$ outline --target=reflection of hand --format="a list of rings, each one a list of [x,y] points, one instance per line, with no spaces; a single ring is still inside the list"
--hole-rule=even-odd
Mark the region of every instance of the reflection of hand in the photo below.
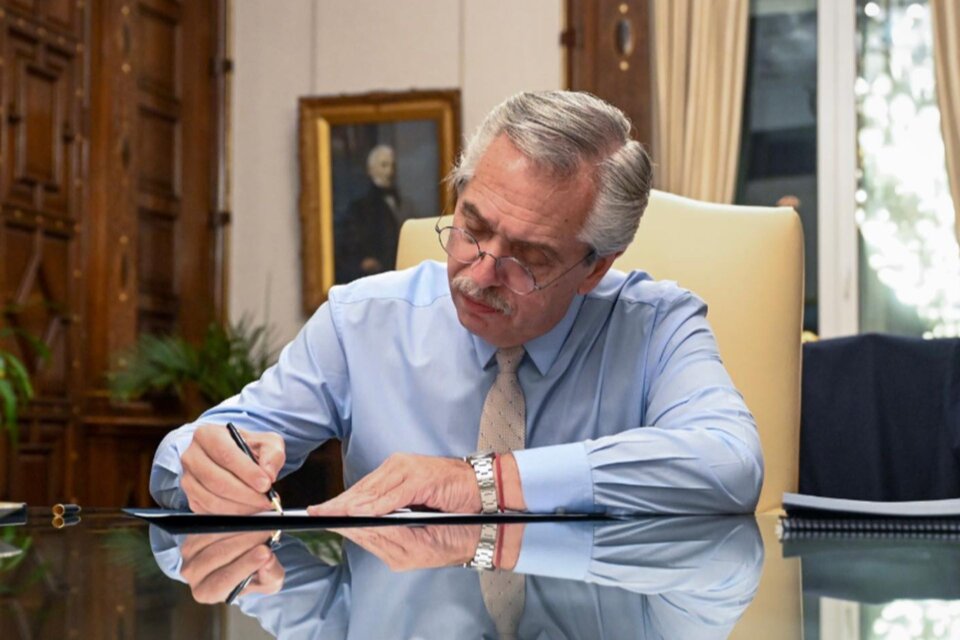
[[[183,472],[180,485],[188,500],[191,510],[197,513],[246,514],[268,510],[272,507],[264,494],[270,489],[285,461],[284,442],[278,434],[240,431],[259,462],[254,462],[238,448],[223,425],[199,425],[194,434],[191,444],[181,457]]]
[[[382,272],[384,268],[381,262],[377,259],[373,257],[366,257],[361,262],[360,268],[363,273],[370,274]]]
[[[431,525],[427,526],[390,526],[337,529],[336,532],[378,557],[393,571],[404,571],[464,564],[472,559],[480,537],[480,525]]]
[[[204,534],[187,536],[181,548],[182,564],[180,573],[190,586],[193,597],[197,602],[206,604],[223,602],[234,588],[249,576],[255,574],[241,594],[253,592],[267,594],[277,593],[282,586],[286,574],[267,543],[272,535],[261,531],[256,532],[233,534]]]
[[[459,459],[407,454],[393,454],[379,467],[337,497],[322,504],[308,507],[309,515],[340,516],[366,516],[383,515],[411,505],[422,506],[445,512],[462,513],[480,513],[481,502],[475,474],[470,464]]]
[[[335,531],[376,556],[395,572],[466,564],[473,559],[480,539],[480,525],[440,525],[421,526],[388,526],[339,529]],[[496,568],[512,570],[518,559],[525,525],[521,523],[498,524],[497,540],[500,550],[497,559],[500,563]]]

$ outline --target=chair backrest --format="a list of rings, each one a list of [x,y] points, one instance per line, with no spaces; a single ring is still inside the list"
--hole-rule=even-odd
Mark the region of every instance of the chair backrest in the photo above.
[[[797,491],[798,470],[800,389],[800,343],[803,290],[803,240],[799,216],[790,208],[751,207],[710,204],[654,190],[634,242],[613,266],[621,270],[643,269],[656,278],[674,280],[705,300],[724,363],[757,421],[765,458],[765,479],[757,509],[763,511],[779,508],[784,491]],[[433,231],[436,218],[408,220],[401,230],[396,268],[406,268],[427,259],[446,260]]]

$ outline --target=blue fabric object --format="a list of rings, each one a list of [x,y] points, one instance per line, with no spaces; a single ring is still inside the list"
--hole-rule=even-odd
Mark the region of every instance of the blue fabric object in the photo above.
[[[653,281],[647,274],[610,272],[592,292],[574,299],[565,317],[549,332],[525,344],[526,354],[517,372],[526,400],[526,450],[515,452],[526,502],[531,511],[719,513],[752,512],[762,483],[762,455],[754,420],[722,365],[702,300],[672,283]],[[259,381],[166,437],[155,456],[150,492],[165,507],[186,508],[179,486],[180,460],[197,424],[233,422],[242,429],[280,432],[286,442],[287,461],[283,473],[297,469],[311,450],[332,437],[343,442],[345,486],[352,485],[397,451],[439,456],[463,456],[475,450],[483,401],[496,375],[495,348],[461,327],[451,298],[444,264],[429,261],[409,270],[378,275],[331,289],[329,297]]]
[[[799,488],[802,493],[832,497],[882,501],[922,500],[960,497],[960,339],[927,340],[879,334],[868,334],[804,344],[803,353],[800,470]]]

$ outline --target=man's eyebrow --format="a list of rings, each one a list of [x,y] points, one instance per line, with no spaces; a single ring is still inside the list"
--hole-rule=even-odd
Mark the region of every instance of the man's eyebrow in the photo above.
[[[490,226],[488,221],[483,216],[475,205],[463,200],[461,208],[465,215],[467,217],[484,224],[488,227]]]
[[[554,249],[548,245],[524,240],[515,239],[501,233],[511,246],[516,248],[540,250],[549,259],[555,261],[560,261],[560,257]],[[461,205],[461,209],[465,217],[482,224],[488,228],[492,228],[488,220],[481,214],[479,210],[473,203],[466,201],[462,201]]]

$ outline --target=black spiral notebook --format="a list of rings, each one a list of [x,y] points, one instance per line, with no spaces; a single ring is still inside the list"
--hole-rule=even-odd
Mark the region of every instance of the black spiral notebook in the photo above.
[[[855,500],[785,493],[782,504],[787,515],[780,520],[778,530],[781,540],[844,537],[882,537],[947,539],[960,540],[960,499],[952,499],[921,501],[887,502]]]

